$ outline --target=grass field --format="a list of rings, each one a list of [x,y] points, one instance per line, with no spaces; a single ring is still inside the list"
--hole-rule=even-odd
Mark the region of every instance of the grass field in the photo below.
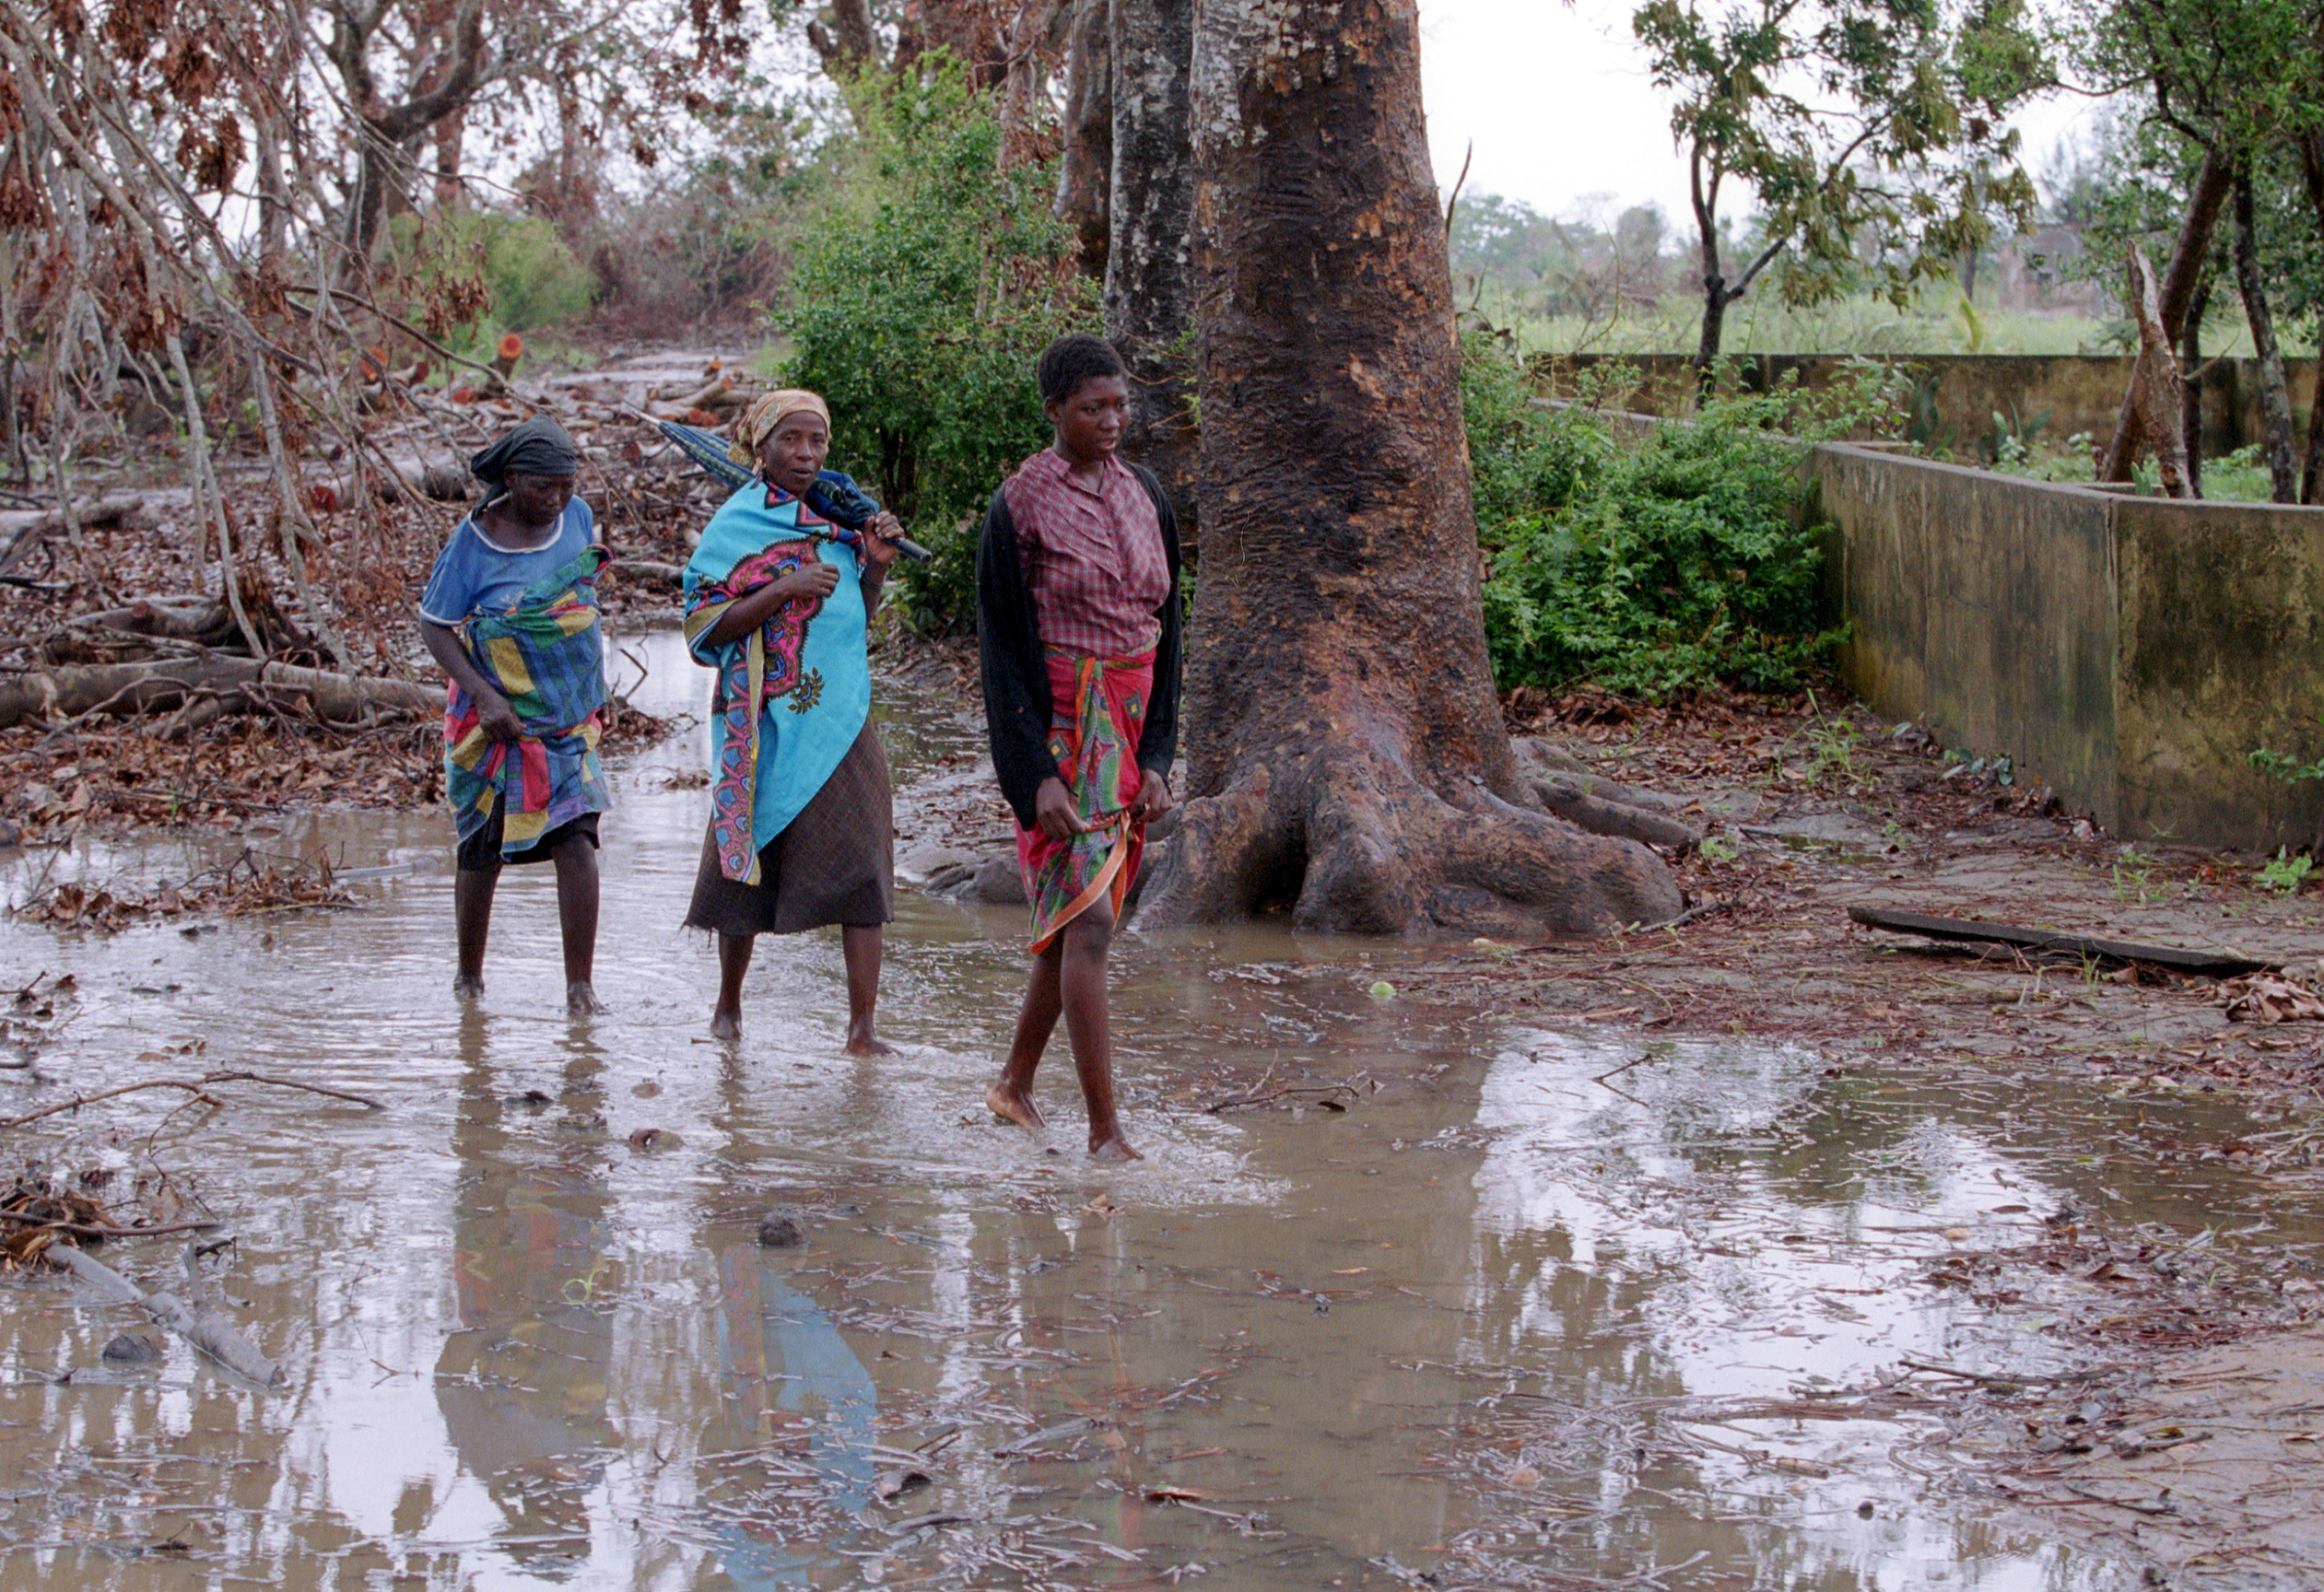
[[[1784,307],[1772,293],[1755,293],[1730,309],[1724,329],[1723,350],[1732,355],[1771,353],[2113,355],[2131,352],[2128,323],[2067,311],[2007,310],[1986,305],[1966,315],[1958,290],[1947,287],[1901,313],[1886,302],[1860,297],[1800,310]],[[1476,300],[1476,309],[1497,325],[1509,328],[1525,353],[1693,353],[1699,336],[1700,302],[1670,295],[1652,305],[1625,304],[1612,319],[1531,316],[1496,309],[1489,292]],[[2248,355],[2251,343],[2239,313],[2208,317],[2204,354]],[[2295,339],[2286,348],[2303,351]]]

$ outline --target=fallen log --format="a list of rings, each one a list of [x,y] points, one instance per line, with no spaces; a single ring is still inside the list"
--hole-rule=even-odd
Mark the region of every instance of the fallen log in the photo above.
[[[40,643],[41,659],[52,665],[130,661],[117,656],[110,660],[100,655],[109,650],[118,654],[123,642],[134,637],[185,642],[205,647],[224,647],[239,642],[239,631],[228,605],[215,598],[194,595],[142,598],[125,606],[76,616]]]
[[[1949,919],[1870,907],[1850,907],[1849,918],[1865,927],[1942,941],[1997,944],[2124,963],[2149,965],[2193,976],[2221,977],[2280,969],[2282,964],[2226,952],[2201,951],[2076,935],[2010,924]]]
[[[441,689],[405,681],[349,675],[274,662],[212,654],[147,662],[70,666],[29,672],[0,684],[0,729],[100,713],[118,719],[172,710],[200,696],[216,700],[225,711],[257,711],[296,703],[329,723],[361,723],[381,713],[434,714],[443,711],[445,701]]]
[[[280,1388],[287,1384],[286,1373],[251,1342],[236,1325],[204,1297],[193,1246],[189,1244],[184,1257],[194,1303],[192,1306],[169,1293],[143,1291],[116,1270],[77,1249],[61,1245],[51,1245],[43,1253],[67,1271],[121,1302],[135,1305],[158,1324],[183,1338],[188,1343],[230,1371],[266,1389]]]
[[[447,457],[403,456],[377,462],[366,461],[346,474],[333,480],[311,481],[306,488],[310,501],[318,511],[326,512],[363,500],[368,492],[375,501],[392,502],[404,496],[421,502],[465,502],[475,486],[464,461]]]
[[[7,568],[27,550],[45,536],[67,528],[70,522],[85,526],[115,523],[142,511],[146,505],[142,497],[103,497],[75,506],[70,521],[62,507],[49,509],[0,511],[0,571]]]

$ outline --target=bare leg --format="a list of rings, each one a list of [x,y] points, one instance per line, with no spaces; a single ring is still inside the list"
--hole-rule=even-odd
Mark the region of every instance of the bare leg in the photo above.
[[[874,1037],[874,1015],[882,961],[883,937],[880,926],[842,925],[842,947],[847,977],[850,1019],[845,1052],[857,1056],[893,1055],[893,1049]]]
[[[988,1091],[987,1105],[996,1117],[1029,1129],[1040,1129],[1045,1123],[1029,1093],[1032,1081],[1062,1011],[1059,971],[1062,952],[1062,936],[1036,956],[1009,1054],[999,1080]]]
[[[741,988],[755,949],[755,936],[719,935],[720,990],[710,1024],[711,1036],[723,1040],[738,1039],[741,1033]]]
[[[456,997],[472,1000],[484,992],[483,965],[499,870],[460,870],[456,871],[454,891],[457,968],[453,990]]]
[[[595,846],[583,837],[572,836],[558,844],[552,852],[557,872],[558,909],[569,1013],[584,1016],[608,1010],[593,989],[593,953],[599,917],[599,870]]]
[[[1102,902],[1073,919],[1059,937],[1064,947],[1059,976],[1064,1019],[1088,1113],[1090,1153],[1101,1160],[1117,1161],[1143,1159],[1122,1134],[1116,1113],[1110,1055],[1109,1016],[1105,976],[1113,919]]]

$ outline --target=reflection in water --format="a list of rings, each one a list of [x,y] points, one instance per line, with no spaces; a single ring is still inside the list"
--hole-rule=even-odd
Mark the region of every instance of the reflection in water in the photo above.
[[[513,1537],[526,1545],[514,1557],[569,1555],[590,1541],[589,1522],[576,1504],[603,1490],[604,1467],[619,1441],[604,1412],[612,1340],[608,1317],[619,1294],[620,1261],[608,1247],[602,1139],[576,1133],[565,1155],[538,1156],[504,1131],[509,1112],[561,1108],[578,1124],[600,1116],[602,1052],[586,1042],[573,1048],[553,1108],[543,1090],[508,1096],[491,1067],[484,1021],[471,1017],[461,1028],[463,1080],[452,1145],[459,1174],[452,1223],[456,1318],[436,1363],[435,1395],[460,1470],[450,1518],[429,1518],[427,1534],[454,1539]],[[496,1510],[489,1522],[468,1519],[464,1509],[480,1484]]]
[[[1995,1239],[2066,1199],[2103,1206],[2107,1169],[2041,1132],[2040,1085],[1826,1076],[1813,1053],[1566,1034],[1364,998],[1379,948],[1254,930],[1142,939],[1117,977],[1124,1098],[1151,1162],[1108,1171],[986,1122],[980,1102],[1021,987],[1020,922],[901,896],[885,983],[893,1059],[844,1059],[844,981],[836,935],[768,941],[754,970],[750,1034],[733,1052],[699,1041],[716,975],[709,948],[676,933],[699,842],[702,793],[666,782],[702,755],[691,733],[620,768],[604,838],[604,1021],[567,1021],[547,877],[517,875],[484,1002],[452,1005],[445,825],[437,815],[301,818],[270,845],[417,870],[368,886],[363,909],[76,940],[0,923],[0,955],[79,976],[85,1000],[42,1078],[0,1084],[28,1105],[156,1074],[155,1051],[199,1042],[208,1065],[305,1073],[383,1097],[386,1112],[252,1097],[199,1122],[125,1096],[43,1139],[59,1167],[169,1173],[236,1223],[229,1289],[295,1387],[276,1399],[229,1387],[176,1346],[158,1372],[102,1370],[97,1350],[126,1320],[48,1282],[9,1283],[0,1382],[0,1587],[184,1585],[722,1587],[1143,1584],[1203,1566],[1238,1589],[1382,1582],[1464,1549],[1607,1580],[1692,1562],[1682,1585],[1849,1589],[2098,1587],[2107,1570],[1959,1512],[1888,1453],[1916,1433],[1882,1421],[1695,1425],[1701,1442],[1640,1446],[1643,1410],[1850,1384],[1912,1356],[1973,1363],[1997,1330],[1980,1305],[1912,1282],[1949,1223]],[[899,772],[976,746],[974,728],[908,705],[887,722]],[[56,864],[182,875],[202,847],[175,837]],[[651,639],[648,706],[690,705],[700,683],[667,638]],[[2152,1192],[2162,1212],[2227,1221],[2247,1191],[2221,1183]],[[761,1250],[756,1219],[777,1203],[800,1212],[804,1246]],[[1328,1110],[1312,1092],[1226,1111],[1203,1107],[1288,1083],[1348,1084]],[[1499,1448],[1514,1410],[1558,1443]],[[1520,1460],[1542,1477],[1533,1492],[1494,1492]],[[135,1252],[120,1263],[158,1279],[171,1258]]]

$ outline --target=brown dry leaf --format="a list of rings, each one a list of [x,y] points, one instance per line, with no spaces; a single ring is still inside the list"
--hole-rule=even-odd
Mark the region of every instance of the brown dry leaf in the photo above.
[[[2287,977],[2259,972],[2232,980],[2222,986],[2227,1017],[2232,1022],[2275,1023],[2324,1020],[2324,997]]]

